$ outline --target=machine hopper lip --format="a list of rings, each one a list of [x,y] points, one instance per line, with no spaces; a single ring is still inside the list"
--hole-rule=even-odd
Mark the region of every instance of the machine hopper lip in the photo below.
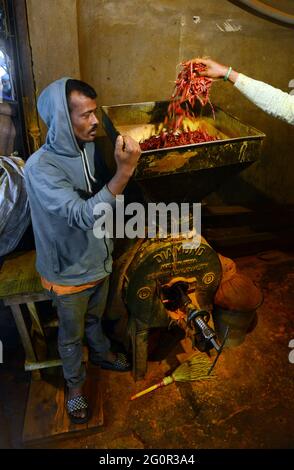
[[[256,135],[248,135],[233,137],[226,139],[220,139],[213,141],[176,146],[160,148],[158,149],[142,150],[142,154],[146,155],[156,153],[161,153],[165,151],[184,149],[188,150],[197,147],[218,145],[219,144],[226,144],[228,143],[244,141],[244,139],[249,140],[263,140],[267,135],[253,126],[242,121],[234,115],[224,110],[216,105],[212,105],[216,111],[220,111],[224,113],[229,117],[240,124],[241,126],[245,126],[251,130]],[[108,110],[112,108],[117,108],[139,106],[154,105],[157,103],[161,103],[163,104],[168,102],[168,100],[158,100],[156,101],[136,102],[130,103],[126,103],[111,105],[101,105],[102,115],[102,124],[107,135],[111,138],[107,131],[107,126],[106,126],[103,118],[106,116],[110,121],[117,135],[120,135],[110,118]]]
[[[196,172],[203,170],[210,170],[231,165],[246,165],[259,159],[261,151],[261,146],[266,135],[252,126],[247,124],[218,106],[214,106],[216,120],[214,121],[210,105],[202,108],[196,109],[197,114],[202,122],[207,121],[207,131],[213,133],[210,135],[218,135],[219,139],[214,141],[167,147],[142,151],[134,176],[137,182],[165,176]],[[144,136],[144,128],[153,125],[156,133],[156,125],[162,123],[164,118],[169,101],[150,101],[144,102],[119,104],[108,106],[101,106],[102,114],[102,124],[106,134],[114,146],[117,136],[121,133],[127,135],[130,129],[130,135],[135,131],[134,137],[139,143]],[[198,114],[201,109],[201,115]]]

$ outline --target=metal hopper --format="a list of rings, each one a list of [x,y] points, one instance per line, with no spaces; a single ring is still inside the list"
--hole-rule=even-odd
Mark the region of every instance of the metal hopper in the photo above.
[[[155,150],[143,151],[134,178],[143,189],[148,199],[155,201],[189,201],[194,202],[199,201],[214,190],[229,177],[239,172],[259,158],[261,147],[265,134],[258,130],[242,122],[224,111],[220,107],[215,107],[215,120],[209,105],[202,108],[198,105],[194,111],[198,117],[191,121],[184,122],[184,127],[189,125],[192,130],[199,128],[207,130],[209,134],[219,138],[215,141]],[[167,111],[168,101],[124,104],[111,106],[102,106],[102,121],[105,131],[114,144],[117,134],[129,134],[138,142],[160,132]]]

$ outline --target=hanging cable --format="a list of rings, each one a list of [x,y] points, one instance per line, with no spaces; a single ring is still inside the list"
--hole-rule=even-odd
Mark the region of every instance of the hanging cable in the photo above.
[[[229,0],[230,2],[235,4],[240,5],[247,7],[257,13],[262,15],[268,19],[272,19],[284,24],[294,26],[294,15],[287,13],[275,8],[270,6],[259,0]]]

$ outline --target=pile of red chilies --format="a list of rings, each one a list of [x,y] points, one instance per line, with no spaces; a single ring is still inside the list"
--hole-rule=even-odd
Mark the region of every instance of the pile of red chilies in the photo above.
[[[175,89],[171,98],[164,124],[167,130],[162,132],[156,136],[152,136],[140,144],[142,150],[149,150],[174,146],[185,145],[210,141],[217,140],[217,138],[209,135],[206,131],[201,130],[193,131],[188,130],[180,133],[179,130],[185,117],[192,118],[195,116],[193,110],[197,100],[203,106],[209,103],[214,114],[213,108],[209,98],[209,94],[212,82],[212,79],[198,74],[206,69],[204,64],[188,61],[181,64],[183,68],[179,74],[175,83]]]
[[[158,135],[152,136],[140,144],[142,151],[178,146],[186,145],[205,142],[210,141],[217,140],[217,138],[209,135],[206,131],[202,130],[198,130],[194,131],[185,131],[178,133],[173,131],[167,132],[162,132]]]

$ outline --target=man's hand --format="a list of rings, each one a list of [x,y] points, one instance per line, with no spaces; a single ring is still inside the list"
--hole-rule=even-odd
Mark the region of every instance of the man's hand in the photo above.
[[[129,180],[133,174],[137,165],[139,158],[141,154],[141,149],[139,144],[133,139],[129,136],[123,136],[119,135],[116,141],[114,155],[116,162],[117,166],[117,170],[115,175],[110,181],[107,186],[110,191],[113,195],[117,195],[122,193]]]
[[[134,139],[129,136],[124,136],[118,135],[116,142],[114,155],[117,165],[117,172],[123,176],[125,175],[131,177],[137,165],[138,160],[141,154],[140,146]]]
[[[206,76],[213,79],[221,79],[225,77],[228,72],[229,68],[229,67],[216,62],[210,59],[202,58],[198,58],[191,60],[194,62],[203,64],[206,66],[206,70],[202,72],[198,73],[202,76]],[[228,80],[234,83],[238,77],[238,73],[236,71],[232,70],[228,78]]]

